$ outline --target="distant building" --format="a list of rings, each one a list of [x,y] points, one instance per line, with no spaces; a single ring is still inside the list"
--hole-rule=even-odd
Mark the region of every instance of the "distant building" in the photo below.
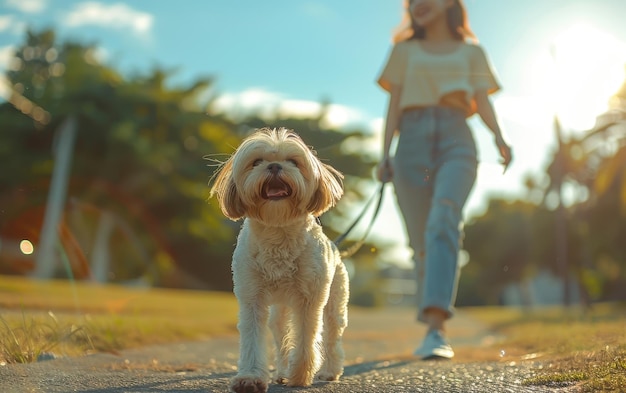
[[[502,296],[502,304],[509,306],[527,306],[525,307],[552,305],[560,305],[564,304],[563,296],[564,292],[563,288],[564,284],[562,279],[548,271],[544,270],[539,272],[538,274],[520,283],[509,284],[503,291]],[[569,303],[572,304],[580,303],[580,293],[577,282],[574,277],[570,277],[570,296]]]

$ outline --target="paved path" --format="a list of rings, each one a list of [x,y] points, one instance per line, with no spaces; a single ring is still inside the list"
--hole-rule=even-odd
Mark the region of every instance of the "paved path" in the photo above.
[[[347,366],[343,377],[337,382],[316,384],[308,388],[289,388],[274,384],[270,385],[269,393],[292,392],[323,393],[426,392],[569,392],[573,389],[522,386],[522,381],[536,374],[538,365],[530,362],[517,362],[504,358],[500,361],[484,362],[466,362],[463,354],[478,351],[495,351],[482,345],[495,339],[481,324],[461,313],[449,324],[449,333],[452,344],[459,356],[452,361],[426,362],[412,358],[410,354],[422,337],[424,330],[414,322],[414,311],[405,309],[370,310],[351,310],[350,323],[344,339]],[[78,358],[65,358],[25,365],[0,365],[0,393],[44,392],[49,393],[137,393],[154,392],[211,393],[228,391],[228,381],[236,372],[238,338],[234,335],[201,342],[175,344],[124,351],[119,355],[99,354]]]

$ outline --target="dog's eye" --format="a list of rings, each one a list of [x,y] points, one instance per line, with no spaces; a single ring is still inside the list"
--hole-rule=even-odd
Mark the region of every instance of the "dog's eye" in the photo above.
[[[298,167],[298,164],[296,160],[294,159],[288,159],[287,161],[291,163],[295,166]]]
[[[255,166],[257,166],[261,164],[263,160],[261,159],[256,159],[253,163],[252,165]]]

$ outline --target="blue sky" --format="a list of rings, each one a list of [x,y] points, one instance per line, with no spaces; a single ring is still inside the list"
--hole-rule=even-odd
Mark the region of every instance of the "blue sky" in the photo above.
[[[387,96],[373,83],[390,47],[390,34],[401,18],[401,0],[304,0],[236,1],[216,0],[156,1],[0,0],[0,70],[6,68],[13,49],[22,42],[25,27],[53,27],[61,38],[98,44],[103,61],[127,73],[147,70],[156,65],[177,70],[173,83],[186,83],[203,76],[215,76],[215,91],[223,97],[217,102],[222,108],[243,110],[276,108],[297,113],[316,111],[319,100],[327,98],[334,104],[329,121],[338,125],[357,123],[373,129],[372,148],[377,150]],[[575,132],[592,127],[597,114],[604,110],[610,94],[616,90],[624,79],[624,65],[626,61],[626,30],[623,17],[626,13],[626,0],[465,0],[472,26],[498,73],[503,90],[493,98],[503,128],[514,148],[515,159],[510,171],[502,176],[489,133],[476,118],[471,120],[479,146],[482,162],[477,183],[468,206],[469,214],[478,214],[484,208],[486,196],[492,194],[523,195],[522,179],[527,173],[541,174],[553,142],[551,116],[557,110],[567,129]],[[557,63],[551,60],[549,48],[556,47]]]

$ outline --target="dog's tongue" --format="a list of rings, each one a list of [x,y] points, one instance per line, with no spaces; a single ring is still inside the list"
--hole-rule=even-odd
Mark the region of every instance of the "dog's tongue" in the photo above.
[[[271,180],[266,184],[265,192],[268,198],[281,198],[289,196],[289,190],[287,186],[280,180],[275,178]]]
[[[273,197],[281,197],[288,196],[288,192],[285,189],[281,188],[269,188],[267,191],[267,193],[268,197],[272,198]]]

